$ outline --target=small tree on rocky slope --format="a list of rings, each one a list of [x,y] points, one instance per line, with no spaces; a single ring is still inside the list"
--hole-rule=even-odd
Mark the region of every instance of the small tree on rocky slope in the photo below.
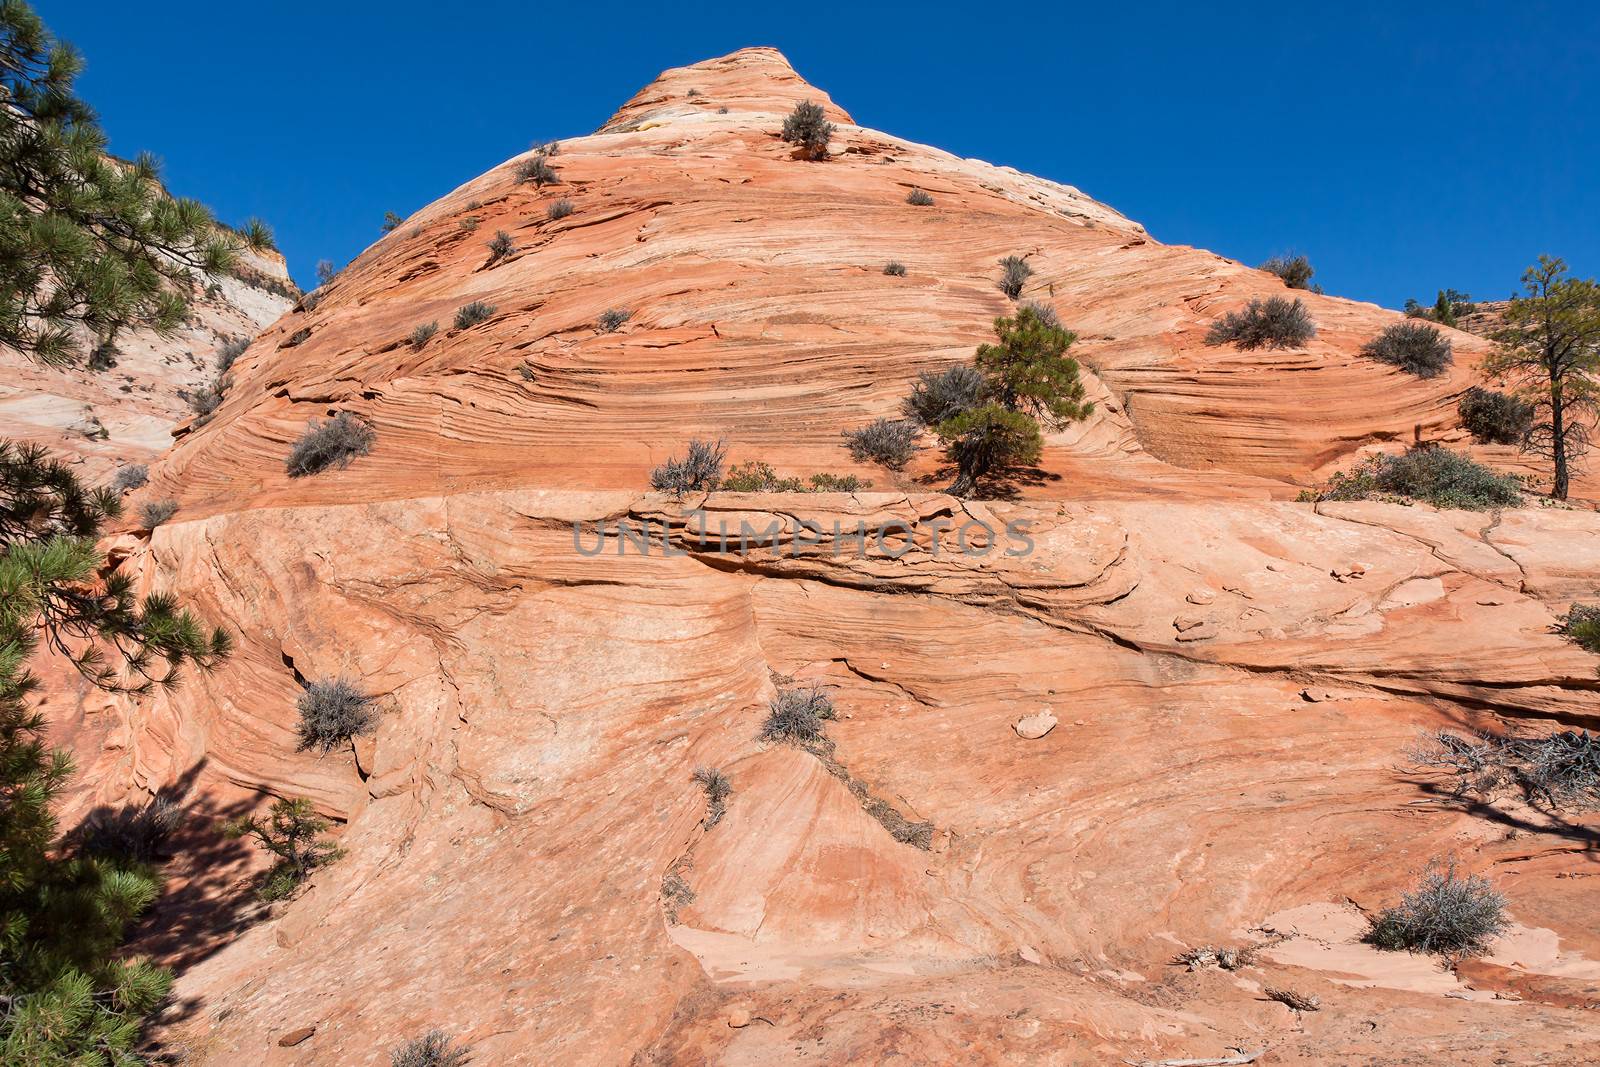
[[[1042,450],[1041,423],[1055,430],[1091,415],[1094,404],[1085,401],[1078,363],[1066,354],[1076,335],[1048,323],[1033,307],[1022,306],[1015,317],[994,320],[998,343],[980,345],[972,368],[953,368],[942,375],[923,375],[906,402],[906,412],[939,437],[959,473],[948,491],[958,497],[972,494],[978,479],[1002,467],[1037,462]]]
[[[72,92],[83,62],[75,49],[57,40],[22,0],[0,2],[0,183],[0,342],[44,363],[75,363],[82,353],[78,338],[85,332],[104,343],[125,327],[146,327],[169,332],[184,321],[195,272],[217,273],[234,270],[240,243],[261,246],[271,241],[263,226],[250,226],[237,236],[221,229],[198,201],[170,198],[160,183],[154,158],[143,154],[131,163],[112,158],[92,110]]]
[[[1564,260],[1541,256],[1538,264],[1523,273],[1525,294],[1513,297],[1504,314],[1505,326],[1492,335],[1499,348],[1484,364],[1487,372],[1516,385],[1518,394],[1535,405],[1535,421],[1524,440],[1523,449],[1551,460],[1553,477],[1552,496],[1559,501],[1568,497],[1572,465],[1588,450],[1590,424],[1600,406],[1600,286],[1594,281],[1568,277]]]
[[[791,114],[785,118],[781,136],[784,141],[796,145],[802,157],[811,160],[825,159],[828,154],[828,145],[835,128],[832,124],[826,121],[824,109],[814,102],[807,100],[797,104]]]

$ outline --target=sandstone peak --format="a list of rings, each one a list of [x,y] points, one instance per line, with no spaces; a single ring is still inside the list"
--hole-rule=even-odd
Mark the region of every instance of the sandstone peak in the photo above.
[[[831,121],[853,125],[853,119],[824,92],[801,77],[787,58],[775,48],[767,46],[746,47],[723,56],[663,71],[614,114],[599,132],[610,132],[646,123],[660,115],[702,111],[716,113],[723,107],[730,113],[786,113],[802,100],[810,100],[823,106]]]

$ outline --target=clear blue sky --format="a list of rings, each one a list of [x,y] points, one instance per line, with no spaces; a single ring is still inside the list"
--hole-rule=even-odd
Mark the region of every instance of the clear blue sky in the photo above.
[[[231,223],[258,214],[274,227],[297,280],[310,285],[318,258],[342,265],[377,236],[385,210],[407,213],[525,148],[532,139],[587,134],[658,71],[755,44],[773,44],[862,124],[1072,184],[1145,224],[1160,241],[1198,245],[1252,263],[1290,248],[1310,255],[1329,292],[1394,306],[1447,285],[1486,298],[1505,297],[1539,252],[1563,255],[1584,277],[1600,273],[1600,1],[1312,4],[1161,3],[790,5],[707,2],[631,4],[280,2],[36,0],[48,24],[88,56],[80,91],[100,112],[117,153],[156,152],[173,190],[202,199]]]

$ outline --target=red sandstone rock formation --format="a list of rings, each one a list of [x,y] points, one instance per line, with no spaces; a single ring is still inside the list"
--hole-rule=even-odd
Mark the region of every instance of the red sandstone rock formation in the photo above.
[[[1359,345],[1399,314],[1329,296],[1303,294],[1320,331],[1303,352],[1247,353],[1202,344],[1214,316],[1284,289],[1276,277],[1195,249],[1168,246],[1078,190],[862,129],[768,48],[663,73],[595,134],[562,142],[557,186],[518,184],[514,159],[433,203],[357,258],[312,310],[288,314],[252,344],[215,419],[181,438],[152,473],[179,519],[117,549],[148,585],[176,590],[240,637],[232,662],[176,693],[97,707],[72,728],[94,772],[85,805],[178,783],[202,815],[303,795],[340,822],[346,856],[291,903],[257,913],[240,881],[255,859],[198,827],[144,943],[185,965],[162,1039],[203,1064],[382,1064],[398,1042],[437,1026],[473,1045],[482,1064],[1111,1063],[1265,1050],[1258,1063],[1583,1063],[1600,1051],[1592,991],[1600,962],[1588,877],[1593,828],[1522,810],[1491,817],[1443,804],[1401,755],[1419,729],[1600,724],[1599,661],[1551,631],[1555,614],[1600,585],[1600,523],[1591,511],[1444,512],[1386,504],[1294,504],[1297,489],[1366,449],[1462,438],[1453,416],[1487,343],[1455,332],[1455,370],[1424,382],[1359,357]],[[966,359],[1010,304],[993,283],[1004,255],[1026,255],[1036,271],[1027,290],[1078,332],[1099,414],[1050,440],[1042,470],[1005,501],[954,501],[931,455],[901,478],[851,464],[839,432],[893,411],[916,373]],[[1460,970],[1359,944],[1362,917],[1393,901],[1430,857],[1450,851],[1506,889],[1517,926],[1489,959]],[[765,459],[784,473],[851,470],[877,483],[858,495],[666,497],[645,492],[650,469],[695,435],[727,437],[733,460]],[[325,756],[295,751],[295,701],[305,678],[357,677],[383,713],[376,734]],[[376,448],[346,469],[290,481],[283,458],[310,418],[354,410],[377,430]],[[837,710],[830,756],[757,740],[776,684],[825,686]],[[799,162],[775,131],[802,98],[823,102],[837,126],[827,162]],[[745,556],[701,539],[693,510],[778,534]],[[650,523],[653,552],[584,554],[597,521]],[[1173,965],[1179,952],[1206,944],[1261,947],[1254,964],[1233,972]],[[954,539],[1025,522],[1032,554],[962,555]],[[692,771],[720,767],[735,790],[712,828]],[[1264,995],[1269,985],[1320,997],[1321,1011],[1300,1015]],[[833,523],[867,527],[866,554],[833,553]],[[495,306],[487,322],[457,331],[454,310],[475,299]],[[1012,724],[1045,712],[1059,725],[1027,739]],[[518,250],[491,264],[484,241],[500,229]],[[930,822],[927,851],[890,830]],[[610,307],[633,312],[616,333],[594,327]],[[441,329],[418,349],[407,335],[431,320]]]

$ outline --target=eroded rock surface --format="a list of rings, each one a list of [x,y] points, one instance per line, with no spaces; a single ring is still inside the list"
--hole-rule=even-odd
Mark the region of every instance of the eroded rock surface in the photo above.
[[[1600,957],[1587,878],[1593,829],[1528,811],[1488,815],[1451,806],[1402,757],[1419,730],[1520,724],[1600,727],[1599,661],[1553,632],[1555,615],[1600,584],[1600,521],[1591,511],[1445,512],[1387,504],[1296,504],[1298,486],[1363,449],[1455,436],[1453,406],[1487,346],[1458,334],[1454,372],[1422,382],[1359,358],[1358,345],[1397,315],[1332,297],[1305,295],[1321,332],[1304,352],[1248,354],[1201,344],[1210,317],[1282,288],[1274,277],[1193,249],[1169,247],[1077,190],[861,129],[771,50],[757,49],[664,74],[596,134],[562,143],[559,186],[517,184],[515,159],[425,208],[350,265],[314,310],[288,315],[253,343],[216,418],[182,438],[152,474],[183,506],[176,521],[114,547],[149,587],[175,590],[240,637],[227,668],[171,693],[79,711],[71,737],[95,772],[80,805],[179,784],[200,813],[219,817],[274,796],[305,796],[338,821],[346,857],[269,915],[245,905],[250,854],[220,849],[180,868],[145,943],[185,965],[162,1039],[202,1064],[382,1064],[397,1043],[438,1026],[473,1046],[481,1063],[1102,1063],[1268,1049],[1260,1063],[1579,1063],[1600,1052],[1600,1021],[1575,990]],[[895,408],[915,373],[964,360],[1010,303],[994,288],[995,260],[1016,252],[1035,265],[1029,290],[1079,333],[1100,415],[1051,439],[1043,465],[1002,501],[955,501],[928,453],[903,478],[851,464],[838,434]],[[1354,944],[1362,916],[1394,901],[1430,856],[1453,852],[1507,890],[1520,949],[1459,970]],[[665,496],[643,492],[650,468],[695,436],[727,436],[733,460],[765,459],[784,473],[851,470],[877,483],[861,494]],[[357,677],[382,713],[376,733],[349,751],[295,752],[295,700],[306,678]],[[282,459],[309,419],[342,408],[371,420],[378,444],[347,469],[290,481]],[[795,684],[824,687],[839,713],[815,750],[758,740],[769,698]],[[776,136],[784,111],[809,96],[838,123],[830,161],[801,163]],[[1188,970],[1173,958],[1201,944],[1260,948],[1249,968]],[[725,815],[709,828],[695,768],[718,767],[733,784]],[[1320,996],[1321,1010],[1299,1016],[1262,993],[1267,985]],[[477,298],[496,307],[486,323],[456,331],[454,309]],[[483,242],[503,228],[520,250],[491,267]],[[1027,740],[1014,725],[1044,708],[1058,725]],[[593,326],[613,306],[634,314],[615,334]],[[406,336],[434,319],[441,331],[419,349]],[[545,209],[560,196],[576,210],[552,223]]]

